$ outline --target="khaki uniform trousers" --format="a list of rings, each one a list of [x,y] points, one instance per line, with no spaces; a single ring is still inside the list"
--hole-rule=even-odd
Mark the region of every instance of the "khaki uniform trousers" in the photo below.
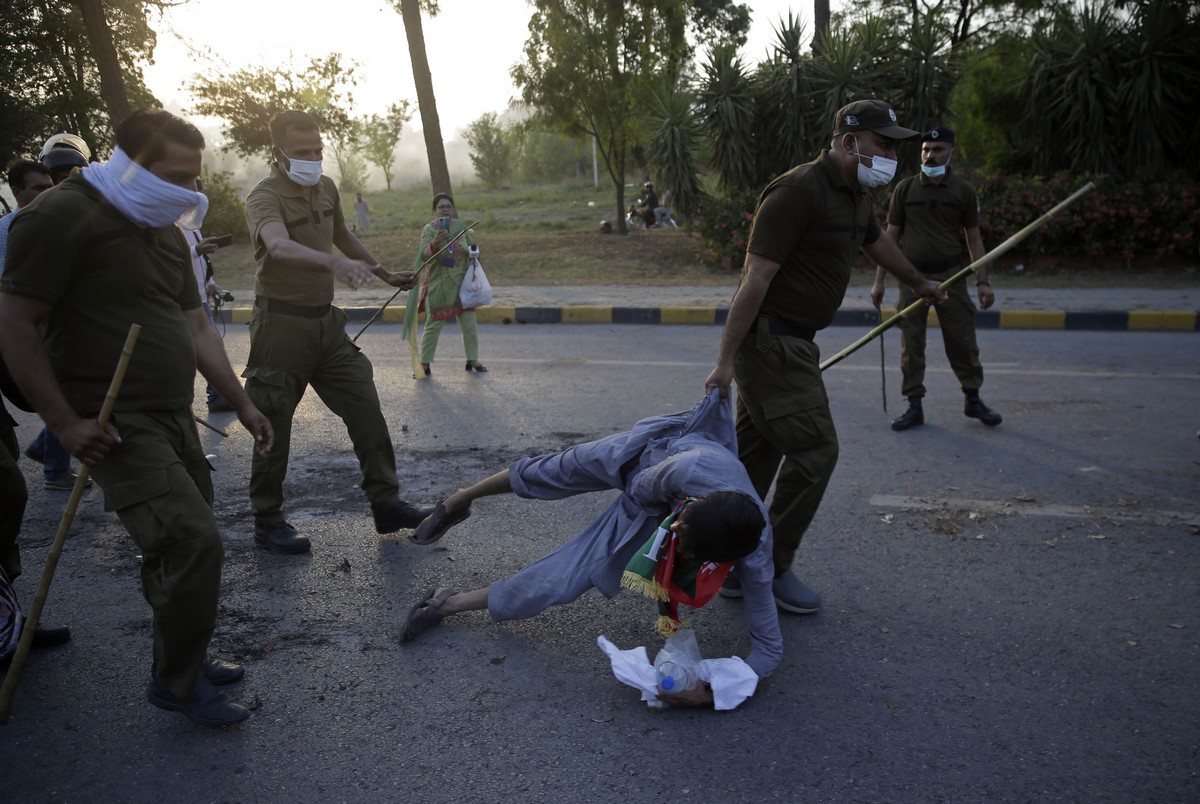
[[[734,359],[734,374],[738,389],[736,426],[740,457],[759,496],[766,501],[773,480],[776,491],[768,509],[774,534],[774,562],[777,575],[790,568],[801,539],[817,511],[838,459],[838,440],[819,366],[819,348],[803,338],[772,336],[764,326],[746,336]]]
[[[266,312],[255,306],[250,326],[251,344],[247,367],[243,374],[247,394],[262,413],[268,417],[274,430],[274,446],[268,455],[253,454],[249,491],[255,519],[269,525],[283,521],[283,486],[287,470],[293,415],[309,384],[324,404],[344,421],[362,472],[361,486],[372,504],[387,505],[399,500],[394,451],[387,424],[382,414],[371,363],[345,335],[346,315],[336,306],[318,318]]]
[[[215,624],[224,547],[212,510],[213,489],[210,468],[203,451],[190,407],[177,410],[115,413],[111,419],[123,440],[90,472],[104,492],[106,510],[115,512],[142,553],[141,579],[143,595],[153,610],[154,676],[181,699],[194,694]]]
[[[983,369],[980,362],[975,330],[976,308],[965,285],[960,280],[947,290],[947,299],[936,307],[946,355],[963,391],[978,391],[983,384]],[[897,325],[901,332],[901,348],[902,392],[904,396],[924,396],[926,392],[924,382],[926,363],[925,359],[929,308],[926,306],[912,315],[903,317]],[[902,284],[900,290],[899,309],[903,309],[918,298],[907,285]]]

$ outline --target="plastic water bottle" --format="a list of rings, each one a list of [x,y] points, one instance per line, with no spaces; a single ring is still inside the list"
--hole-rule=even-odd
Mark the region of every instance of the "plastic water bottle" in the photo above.
[[[660,692],[669,694],[682,692],[692,688],[696,682],[695,669],[682,663],[671,660],[665,660],[656,665],[657,685]]]

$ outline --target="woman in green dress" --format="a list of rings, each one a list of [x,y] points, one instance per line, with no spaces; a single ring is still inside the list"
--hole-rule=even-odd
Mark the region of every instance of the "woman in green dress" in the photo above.
[[[484,372],[489,370],[478,360],[478,340],[475,308],[463,308],[459,296],[459,290],[466,273],[469,261],[469,251],[475,247],[473,233],[467,232],[421,272],[419,293],[409,291],[404,322],[404,334],[413,356],[415,377],[431,375],[431,367],[444,321],[455,317],[463,337],[467,371]],[[440,192],[433,198],[433,209],[438,217],[423,227],[420,246],[414,265],[416,271],[452,239],[468,227],[460,221],[452,196]],[[425,324],[418,351],[416,335],[416,322],[420,310],[426,311]]]

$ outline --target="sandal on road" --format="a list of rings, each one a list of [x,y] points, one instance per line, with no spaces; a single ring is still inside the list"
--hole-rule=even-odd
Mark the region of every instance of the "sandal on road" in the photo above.
[[[454,513],[447,512],[444,499],[436,507],[433,513],[422,521],[410,537],[414,543],[424,546],[430,545],[440,540],[451,527],[472,516],[470,507]]]
[[[401,638],[401,643],[407,643],[415,639],[418,635],[440,623],[444,617],[441,611],[443,603],[458,592],[450,589],[430,590],[423,600],[412,608],[406,620]]]

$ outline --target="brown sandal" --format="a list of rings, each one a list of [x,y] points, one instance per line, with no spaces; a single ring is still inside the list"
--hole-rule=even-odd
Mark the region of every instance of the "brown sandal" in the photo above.
[[[401,642],[406,643],[415,639],[418,635],[440,623],[444,616],[441,611],[443,604],[451,597],[458,593],[454,589],[443,589],[439,592],[435,589],[431,589],[424,599],[412,608],[406,620],[401,637]]]
[[[471,516],[471,508],[454,513],[447,512],[445,508],[445,499],[439,503],[431,514],[420,523],[410,537],[414,543],[424,546],[430,545],[440,540],[451,527],[463,521]]]

